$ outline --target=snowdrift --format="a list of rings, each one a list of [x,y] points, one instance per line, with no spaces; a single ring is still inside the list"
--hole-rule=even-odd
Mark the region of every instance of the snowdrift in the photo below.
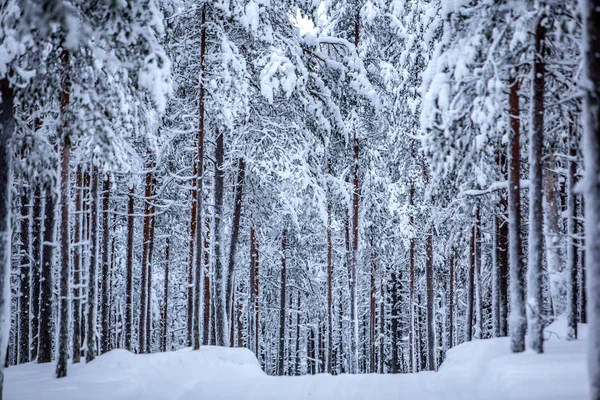
[[[589,398],[585,356],[586,326],[580,325],[580,341],[566,342],[566,321],[560,319],[546,329],[545,355],[529,353],[510,354],[508,338],[480,340],[462,344],[450,350],[438,373],[429,372],[397,375],[352,375],[332,376],[325,374],[297,377],[271,377],[263,373],[253,353],[246,349],[223,348],[207,346],[198,351],[186,349],[177,352],[136,355],[123,350],[115,350],[99,357],[90,364],[69,365],[69,377],[58,380],[53,377],[54,365],[31,363],[6,369],[5,386],[5,399],[10,400],[196,400],[303,400],[382,400],[395,399],[409,400],[450,399],[471,400],[517,399],[574,400]]]

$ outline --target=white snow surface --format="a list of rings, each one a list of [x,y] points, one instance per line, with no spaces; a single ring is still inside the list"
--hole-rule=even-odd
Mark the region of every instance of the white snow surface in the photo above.
[[[124,350],[115,350],[99,357],[90,364],[69,365],[69,376],[60,380],[53,377],[54,365],[29,363],[6,370],[5,400],[81,400],[134,400],[138,399],[151,400],[282,400],[359,400],[400,399],[404,400],[457,399],[513,400],[517,399],[572,400],[589,398],[588,381],[585,362],[586,326],[580,325],[581,340],[566,342],[566,320],[562,318],[546,329],[545,354],[540,355],[530,352],[510,354],[508,338],[471,341],[450,350],[438,373],[426,372],[415,374],[381,375],[374,374],[333,376],[325,374],[296,377],[274,377],[264,374],[252,352],[248,350],[205,346],[198,351],[187,349],[175,352],[135,355]]]

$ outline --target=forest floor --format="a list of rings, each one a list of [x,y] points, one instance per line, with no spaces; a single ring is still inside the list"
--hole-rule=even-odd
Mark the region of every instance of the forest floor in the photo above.
[[[5,383],[5,400],[132,400],[136,399],[155,400],[357,400],[419,399],[470,400],[516,399],[573,400],[589,398],[586,364],[586,326],[580,325],[581,339],[571,342],[564,340],[564,320],[560,319],[546,329],[545,353],[541,355],[528,352],[517,354],[510,354],[508,338],[472,341],[458,346],[447,353],[447,357],[437,373],[425,372],[414,374],[380,375],[376,374],[331,376],[326,374],[296,377],[274,377],[264,374],[252,352],[248,350],[205,346],[199,351],[183,350],[175,352],[135,355],[124,350],[115,350],[99,357],[90,364],[69,365],[69,377],[58,380],[53,377],[54,365],[29,363],[6,370]]]

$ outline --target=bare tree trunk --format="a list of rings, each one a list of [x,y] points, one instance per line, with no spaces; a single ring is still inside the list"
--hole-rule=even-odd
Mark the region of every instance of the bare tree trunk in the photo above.
[[[472,341],[474,299],[475,257],[475,225],[471,229],[471,235],[469,249],[469,267],[467,289],[467,305],[465,325],[465,341]]]
[[[31,282],[31,355],[30,360],[35,360],[38,355],[39,324],[40,304],[40,283],[41,261],[42,235],[43,235],[41,218],[42,210],[42,198],[39,184],[36,185],[33,197],[33,213],[32,218],[33,222],[32,231],[32,257],[31,261],[32,265]]]
[[[331,226],[332,222],[332,205],[328,200],[327,209],[327,301],[328,335],[328,355],[327,372],[332,373],[334,360],[333,359],[333,259],[332,230]],[[329,159],[328,164],[329,173],[331,173],[331,160]]]
[[[12,154],[12,140],[14,133],[14,112],[13,108],[14,94],[7,77],[0,79],[0,196],[0,320],[3,321],[3,327],[10,319],[10,283],[11,239],[12,235],[11,222],[11,194],[13,165]],[[4,361],[7,355],[6,351],[8,343],[7,329],[0,333],[0,360]],[[0,361],[0,400],[2,396],[4,378],[3,363]]]
[[[455,308],[454,299],[455,263],[454,253],[450,256],[449,277],[449,333],[448,348],[452,348],[454,345],[454,309]]]
[[[74,236],[73,257],[73,340],[73,363],[79,363],[81,358],[81,319],[82,315],[81,304],[82,267],[81,246],[81,223],[82,201],[82,196],[83,176],[81,164],[79,164],[76,171],[75,206]]]
[[[30,305],[31,301],[30,294],[31,259],[30,248],[30,202],[29,189],[24,182],[22,186],[21,205],[20,232],[21,246],[20,277],[19,321],[19,346],[18,363],[25,363],[29,361],[30,345],[30,338],[29,334],[30,328]]]
[[[234,203],[234,212],[232,224],[228,270],[226,285],[226,290],[227,310],[231,310],[233,312],[228,316],[228,320],[233,327],[234,321],[232,299],[235,275],[234,275],[237,247],[239,235],[242,204],[243,188],[245,176],[245,162],[243,158],[238,159],[238,170]]]
[[[147,333],[149,298],[148,287],[149,289],[149,279],[148,279],[150,264],[149,260],[150,254],[149,248],[151,239],[152,209],[151,201],[152,193],[152,175],[153,163],[149,160],[146,165],[145,184],[144,218],[143,223],[143,242],[142,251],[141,282],[140,309],[138,337],[138,351],[144,354],[147,350]]]
[[[127,237],[126,275],[125,314],[125,348],[130,351],[133,351],[132,344],[133,310],[133,256],[134,234],[134,225],[135,219],[134,215],[135,211],[135,189],[132,184],[129,191],[128,200]]]
[[[584,140],[583,144],[586,178],[585,224],[586,250],[587,289],[589,304],[589,325],[588,362],[590,385],[590,398],[595,400],[600,399],[600,295],[600,230],[600,166],[600,60],[599,56],[600,52],[600,0],[581,0],[584,29],[583,41],[585,94],[584,99]]]
[[[210,326],[211,302],[210,256],[210,244],[209,240],[210,236],[210,225],[209,218],[205,218],[204,252],[204,270],[203,305],[203,344],[208,345],[209,343]]]
[[[483,318],[483,314],[481,294],[481,280],[482,258],[481,222],[480,207],[478,203],[476,210],[475,239],[475,253],[474,257],[475,263],[474,262],[475,272],[474,279],[475,299],[474,303],[476,320],[475,321],[475,326],[474,339],[482,339]]]
[[[493,217],[493,225],[492,229],[493,233],[492,242],[492,331],[493,337],[500,337],[501,323],[500,306],[501,300],[501,291],[500,287],[501,283],[501,276],[500,267],[498,259],[499,248],[498,244],[499,240],[499,217]]]
[[[168,329],[168,316],[169,294],[169,271],[170,249],[170,237],[167,236],[165,246],[165,265],[164,288],[164,297],[162,315],[162,324],[161,347],[161,351],[166,353],[167,349]]]
[[[109,345],[110,341],[109,324],[110,324],[109,317],[110,304],[109,295],[110,280],[109,269],[109,237],[110,229],[109,222],[110,190],[111,186],[110,177],[110,173],[108,173],[103,183],[102,221],[103,232],[102,237],[102,270],[101,319],[101,323],[102,329],[100,355],[110,350]]]
[[[256,303],[255,293],[256,287],[256,274],[255,265],[256,261],[255,256],[255,231],[254,224],[251,220],[250,227],[250,236],[249,240],[250,248],[250,263],[249,270],[250,274],[249,278],[248,295],[248,334],[249,348],[254,351],[255,354],[258,358],[258,342],[256,334],[256,321],[253,321],[253,310],[256,311],[255,303]]]
[[[371,257],[370,296],[369,319],[369,354],[369,373],[376,373],[375,365],[376,343],[375,333],[376,327],[376,289],[375,280],[376,270],[375,251],[373,242],[371,239]]]
[[[151,353],[152,337],[152,330],[153,326],[152,322],[152,310],[153,288],[152,284],[153,256],[156,216],[156,208],[152,203],[150,210],[151,219],[150,220],[149,236],[150,240],[148,246],[148,255],[147,261],[148,265],[147,272],[147,281],[148,287],[147,291],[146,326],[146,353]],[[154,198],[154,188],[156,185],[155,177],[152,178],[151,193],[151,197]],[[152,167],[154,168],[154,163]]]
[[[433,230],[430,226],[427,236],[426,245],[426,266],[425,270],[426,274],[427,306],[427,312],[426,316],[427,320],[427,348],[428,370],[434,371],[436,370],[435,349],[435,342],[434,319],[435,312],[434,297],[434,289],[433,284],[434,278],[433,237]]]
[[[61,264],[59,291],[60,292],[59,311],[58,356],[56,368],[56,378],[67,376],[67,365],[69,352],[70,298],[70,276],[71,268],[70,251],[71,247],[70,238],[69,210],[70,196],[70,150],[71,146],[67,114],[70,103],[70,83],[69,68],[70,56],[69,52],[63,49],[60,56],[62,65],[65,69],[63,79],[63,87],[61,93],[61,100],[60,109],[61,121],[59,129],[59,134],[61,142],[61,156],[60,181],[61,211],[60,242]]]
[[[286,266],[286,258],[287,236],[287,229],[284,229],[282,235],[282,241],[281,276],[279,322],[279,336],[278,355],[277,372],[279,376],[284,375],[284,362],[285,340],[286,310],[286,273],[287,275]]]
[[[408,303],[409,311],[409,369],[412,374],[416,372],[415,364],[416,366],[416,360],[414,360],[414,355],[415,351],[414,344],[415,339],[414,336],[414,309],[415,287],[415,245],[414,238],[411,235],[409,247],[409,299]],[[414,205],[414,184],[411,182],[409,194],[409,204],[412,208],[409,212],[409,224],[414,229],[414,217],[412,209]]]
[[[511,351],[516,353],[525,351],[525,338],[526,326],[524,292],[524,264],[520,229],[521,229],[520,157],[520,110],[519,99],[520,81],[518,77],[518,67],[514,71],[509,80],[510,90],[509,99],[511,128],[509,140],[508,163],[509,187],[508,191],[509,223],[509,250],[510,290],[510,321]]]
[[[39,330],[38,363],[46,363],[51,361],[52,355],[52,325],[51,320],[52,316],[53,276],[55,228],[55,196],[51,187],[47,187],[45,197],[45,216],[43,240],[42,263],[40,285],[40,309]]]
[[[355,133],[354,142],[354,166],[352,210],[353,208],[352,223],[352,254],[351,271],[350,292],[351,314],[352,337],[351,344],[351,357],[350,372],[354,374],[358,373],[358,349],[359,343],[357,305],[357,275],[358,261],[359,239],[359,198],[360,194],[359,177],[359,142]],[[357,18],[357,35],[358,33],[358,16]]]
[[[215,174],[214,197],[215,210],[214,211],[214,230],[215,284],[215,304],[216,344],[220,346],[228,346],[229,342],[227,324],[227,317],[225,293],[224,270],[222,262],[221,245],[221,229],[223,202],[224,170],[223,171],[224,148],[224,141],[223,134],[217,131],[217,135],[215,151]]]
[[[391,282],[392,286],[391,293],[391,373],[399,373],[398,344],[398,328],[399,310],[400,306],[399,301],[398,284],[401,280],[400,276],[393,270],[391,274]]]
[[[542,313],[543,309],[542,278],[543,245],[542,241],[543,229],[543,174],[542,167],[543,145],[545,65],[543,58],[546,31],[542,17],[537,24],[535,38],[535,48],[536,52],[533,65],[532,110],[532,122],[530,131],[529,152],[529,177],[530,181],[529,196],[529,225],[527,287],[527,326],[529,342],[529,347],[537,353],[543,353],[543,328]]]
[[[577,152],[578,146],[574,121],[570,123],[569,147],[569,154],[570,156],[567,180],[567,188],[568,192],[567,207],[568,218],[567,223],[568,238],[567,253],[567,268],[568,270],[567,279],[567,340],[574,340],[578,338],[577,313],[577,299],[578,295],[577,284],[577,275],[578,253],[576,241],[577,227],[577,213],[576,194],[574,189],[577,182]]]
[[[96,303],[97,299],[97,275],[98,253],[98,213],[99,193],[98,195],[99,175],[98,166],[93,165],[91,179],[91,197],[92,197],[90,226],[91,230],[90,239],[90,258],[88,276],[87,316],[86,341],[86,363],[93,361],[96,354],[95,350],[96,322],[97,307]]]
[[[204,77],[206,46],[206,6],[204,5],[201,11],[200,21],[201,25],[200,46],[200,81],[199,104],[199,123],[197,156],[196,199],[196,247],[196,258],[194,287],[193,342],[193,348],[196,350],[200,348],[200,318],[202,291],[202,274],[203,270],[202,265],[203,261],[202,254],[202,229],[203,185],[204,142],[205,106],[204,102],[205,98]]]

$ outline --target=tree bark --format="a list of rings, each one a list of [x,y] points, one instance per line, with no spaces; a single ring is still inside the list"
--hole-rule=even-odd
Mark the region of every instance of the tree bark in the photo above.
[[[87,316],[86,341],[86,363],[93,361],[96,355],[95,346],[96,326],[97,304],[97,289],[98,243],[98,219],[99,193],[98,195],[99,175],[98,166],[93,164],[91,178],[91,197],[92,201],[91,208],[91,217],[90,226],[91,230],[90,237],[90,258],[88,276]]]
[[[3,327],[10,323],[10,306],[11,236],[11,194],[13,165],[12,154],[12,141],[14,133],[14,112],[13,108],[14,94],[7,77],[3,77],[0,81],[0,193],[0,320]],[[7,355],[6,351],[8,343],[7,331],[0,332],[0,360],[4,361]],[[4,374],[3,368],[4,364],[0,361],[0,398],[2,397]]]
[[[333,366],[333,256],[332,233],[332,207],[331,202],[328,201],[327,208],[327,309],[328,331],[328,355],[327,372],[332,374]],[[328,172],[331,173],[331,159],[328,162]]]
[[[569,153],[570,157],[567,180],[567,188],[568,192],[567,205],[567,212],[568,216],[567,225],[568,236],[567,253],[567,329],[567,340],[574,340],[578,338],[577,323],[577,300],[578,296],[577,283],[578,250],[576,242],[577,226],[577,209],[575,187],[577,180],[577,141],[575,127],[572,121],[570,125],[569,146]]]
[[[353,210],[352,217],[352,250],[351,273],[350,287],[351,325],[352,329],[351,342],[350,372],[354,374],[358,373],[358,349],[359,343],[357,305],[357,275],[358,261],[359,239],[359,192],[360,188],[359,183],[359,142],[355,132],[353,150],[354,148],[353,186],[352,209]],[[357,35],[358,33],[358,16],[357,18]]]
[[[409,299],[408,303],[409,311],[409,369],[411,373],[416,373],[416,362],[414,359],[415,348],[414,337],[414,309],[415,287],[415,254],[414,229],[415,231],[413,210],[414,202],[414,184],[411,182],[409,194],[409,203],[410,207],[409,216],[409,223],[413,231],[410,238],[409,249]]]
[[[217,135],[215,151],[215,164],[214,207],[214,230],[215,284],[215,304],[216,344],[220,346],[228,346],[229,342],[227,324],[226,300],[224,291],[225,287],[221,248],[221,231],[223,200],[224,172],[223,168],[224,150],[224,141],[223,134],[217,131]]]
[[[584,81],[584,140],[583,144],[586,178],[585,193],[586,197],[585,206],[586,259],[588,312],[589,325],[588,362],[590,385],[590,399],[600,399],[600,295],[600,230],[600,26],[598,22],[600,18],[600,0],[582,0],[581,4],[583,24]]]
[[[110,173],[108,173],[103,183],[102,221],[102,227],[103,231],[102,238],[102,293],[101,297],[102,301],[101,322],[102,329],[101,336],[101,342],[100,355],[110,350],[109,344],[110,342],[110,333],[109,328],[110,324],[109,317],[110,305],[109,292],[109,288],[111,284],[110,280],[109,249],[109,237],[110,229],[109,222],[110,190],[111,186],[110,177]]]
[[[171,238],[167,237],[165,245],[165,264],[164,287],[164,297],[162,315],[162,324],[161,347],[161,351],[166,353],[167,349],[168,327],[168,316],[169,294],[169,271],[170,249],[170,239]]]
[[[286,273],[287,275],[286,266],[286,258],[287,236],[287,229],[284,229],[282,235],[281,277],[279,321],[279,338],[278,353],[277,374],[280,376],[284,375],[284,362],[285,340],[286,310]]]
[[[82,292],[81,287],[82,283],[81,230],[82,194],[83,176],[81,164],[78,164],[76,173],[75,204],[74,239],[73,254],[73,340],[73,363],[79,363],[81,358],[81,303]]]
[[[128,200],[127,235],[126,275],[125,312],[125,348],[130,351],[133,351],[132,345],[133,311],[133,256],[135,212],[135,188],[132,184],[129,191]]]
[[[535,56],[533,64],[532,105],[532,121],[529,142],[529,177],[530,181],[529,196],[529,222],[527,288],[527,326],[529,342],[529,347],[537,353],[543,353],[543,327],[542,314],[543,308],[542,285],[542,271],[543,249],[542,237],[543,233],[543,173],[542,168],[544,117],[544,88],[545,82],[544,45],[546,31],[543,16],[537,23],[535,38]]]
[[[239,235],[242,204],[243,189],[245,176],[245,162],[243,158],[238,159],[238,171],[235,191],[234,208],[234,212],[232,224],[228,270],[226,285],[226,290],[227,310],[231,310],[231,313],[228,317],[228,321],[232,326],[234,322],[233,310],[234,308],[232,303],[233,299],[233,292],[235,276],[234,277],[237,247]]]
[[[518,68],[516,68],[509,81],[510,91],[509,97],[511,129],[509,139],[508,161],[509,165],[508,171],[509,179],[508,199],[509,215],[509,260],[510,282],[510,307],[509,326],[512,352],[523,352],[525,348],[525,337],[526,327],[524,293],[524,265],[521,236],[521,204],[520,181],[520,108],[519,99],[520,81],[518,77]]]
[[[35,188],[33,196],[32,224],[32,256],[31,261],[32,265],[31,276],[31,353],[30,360],[35,360],[38,355],[39,324],[40,302],[40,277],[41,267],[42,229],[42,197],[39,183]]]
[[[39,330],[38,363],[46,363],[51,361],[52,355],[52,326],[51,322],[52,314],[53,278],[55,227],[55,196],[51,187],[47,187],[45,198],[44,226],[41,276],[40,283],[40,309]]]
[[[196,258],[194,288],[193,343],[193,348],[196,350],[200,348],[200,317],[202,293],[202,286],[203,282],[202,278],[203,266],[202,250],[203,245],[202,240],[202,233],[203,181],[204,143],[205,106],[204,102],[205,98],[204,76],[206,45],[206,5],[202,7],[200,20],[201,24],[200,47],[200,81],[199,104],[199,123],[197,156],[196,199]]]
[[[211,296],[210,251],[209,253],[210,245],[210,225],[209,218],[205,218],[204,252],[204,269],[203,306],[203,344],[208,345],[209,343],[210,325],[211,303]]]
[[[67,376],[67,365],[69,352],[70,298],[70,251],[71,247],[70,238],[69,210],[70,198],[70,149],[71,145],[68,127],[67,113],[70,102],[70,85],[68,69],[69,61],[69,51],[63,50],[61,54],[61,61],[66,70],[61,95],[61,103],[60,107],[61,121],[59,132],[61,143],[61,161],[60,182],[61,214],[60,237],[61,266],[59,291],[60,291],[59,311],[58,356],[56,368],[56,377],[59,378]]]
[[[29,361],[30,349],[30,305],[31,301],[30,292],[31,265],[30,242],[30,202],[29,189],[23,182],[21,200],[20,233],[21,244],[20,279],[19,317],[19,352],[18,363],[25,363]]]
[[[434,371],[436,370],[435,349],[435,342],[434,319],[435,312],[434,295],[434,275],[433,232],[433,228],[430,227],[427,235],[426,246],[426,279],[427,301],[427,348],[428,370]]]
[[[449,333],[448,348],[452,348],[454,345],[454,310],[455,306],[454,301],[454,291],[455,261],[454,254],[450,255],[449,278]]]
[[[465,341],[471,341],[472,339],[473,322],[474,306],[474,291],[475,281],[474,283],[475,273],[475,225],[471,229],[471,235],[469,249],[469,265],[467,289],[467,305],[465,325]]]

